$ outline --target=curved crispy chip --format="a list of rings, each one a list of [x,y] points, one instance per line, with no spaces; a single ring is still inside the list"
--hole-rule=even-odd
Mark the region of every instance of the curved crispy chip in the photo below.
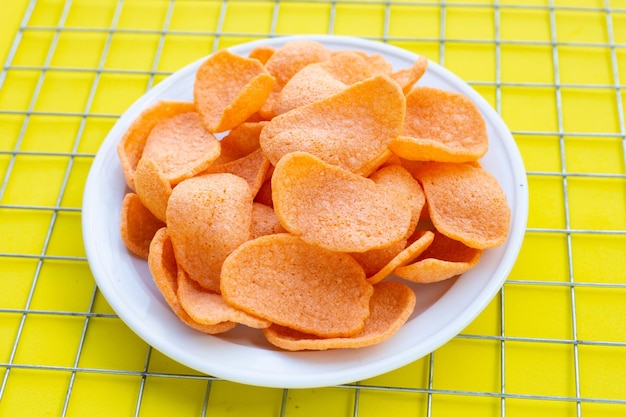
[[[220,142],[222,153],[215,163],[218,164],[230,162],[248,155],[256,150],[260,148],[259,141],[260,132],[267,123],[267,121],[261,121],[259,122],[245,122],[232,129]]]
[[[409,94],[412,89],[414,85],[423,75],[426,72],[428,64],[428,59],[422,56],[420,56],[413,64],[410,68],[404,68],[394,72],[390,75],[401,87],[405,95]]]
[[[270,167],[269,161],[261,149],[257,150],[241,158],[222,164],[215,164],[208,168],[204,173],[230,173],[239,176],[247,181],[252,195],[255,196],[258,191],[266,179],[267,173]]]
[[[377,284],[382,281],[394,272],[395,269],[411,262],[426,250],[433,242],[434,235],[431,231],[426,231],[416,240],[410,244],[393,258],[387,264],[374,274],[367,279],[372,285]]]
[[[424,283],[428,283],[437,282],[454,277],[468,271],[477,264],[483,251],[479,249],[470,248],[462,243],[449,238],[434,230],[434,239],[431,245],[416,258],[415,262],[395,268],[394,273],[399,277],[413,282]]]
[[[322,44],[318,42],[309,40],[297,40],[286,43],[275,51],[265,64],[266,68],[271,75],[274,76],[276,81],[271,94],[262,108],[259,112],[262,117],[269,120],[274,116],[273,109],[274,104],[281,90],[292,77],[307,65],[328,60],[331,55],[329,50]]]
[[[252,49],[248,55],[249,58],[253,58],[259,60],[264,65],[275,52],[276,50],[275,46],[268,45],[260,45]]]
[[[374,292],[370,301],[371,315],[366,321],[363,329],[356,336],[340,338],[321,338],[277,325],[273,325],[262,331],[269,342],[276,346],[290,351],[311,350],[323,350],[341,348],[357,348],[377,344],[389,339],[398,331],[409,318],[415,307],[416,297],[412,289],[401,283],[393,281],[388,281],[374,286]]]
[[[157,231],[161,228],[165,226],[164,222],[155,217],[144,205],[135,193],[127,193],[124,197],[121,208],[120,229],[121,238],[128,250],[141,257],[147,259],[151,240]]]
[[[166,210],[168,201],[172,191],[172,186],[170,182],[164,175],[155,161],[150,159],[142,158],[139,162],[135,174],[135,186],[137,195],[145,206],[152,212],[155,217],[164,222],[166,221]]]
[[[383,165],[387,164],[390,158],[395,155],[388,149],[386,149],[376,157],[372,159],[355,171],[353,172],[360,175],[368,177]]]
[[[451,238],[459,241],[472,248],[482,249],[499,246],[505,241],[508,235],[510,219],[510,209],[508,205],[506,196],[496,178],[483,169],[475,167],[470,164],[438,163],[433,162],[422,166],[413,173],[423,186],[428,206],[430,218],[436,229],[443,234]]]
[[[399,86],[387,77],[376,76],[354,84],[340,92],[327,98],[293,110],[273,118],[260,134],[260,145],[274,166],[283,155],[296,151],[304,151],[315,155],[326,162],[339,166],[350,171],[355,172],[380,155],[401,131],[405,110],[405,98]]]
[[[147,139],[153,127],[163,119],[174,116],[178,114],[195,111],[195,104],[191,102],[163,100],[155,103],[140,113],[125,132],[117,146],[117,150],[121,165],[127,185],[133,190],[135,190],[134,181],[134,175],[137,164],[142,156]]]
[[[479,110],[469,98],[459,93],[439,89],[432,87],[420,86],[414,88],[406,97],[406,114],[402,134],[389,144],[389,148],[400,157],[411,160],[454,162],[466,162],[479,159],[486,153],[488,146],[487,130],[485,122]]]
[[[206,129],[212,132],[221,132],[231,129],[245,121],[262,107],[272,90],[275,81],[258,60],[239,56],[226,50],[222,50],[207,58],[198,69],[194,85],[194,99],[197,110]]]
[[[223,261],[233,250],[250,238],[250,229],[252,213],[252,197],[248,184],[244,179],[229,173],[199,175],[183,181],[174,188],[167,207],[166,218],[178,265],[188,273],[189,277],[208,290],[219,292],[220,273]]]
[[[209,167],[220,155],[220,143],[213,134],[207,131],[200,121],[198,113],[193,112],[179,114],[165,119],[155,125],[147,138],[143,152],[142,158],[151,159],[157,164],[165,177],[174,185],[185,179],[193,176]]]
[[[303,240],[331,250],[347,252],[362,252],[388,246],[400,240],[408,234],[412,213],[408,199],[387,187],[378,185],[371,180],[326,163],[312,155],[304,152],[294,152],[284,156],[276,166],[272,179],[273,200],[275,212],[281,223],[291,233],[301,236]]]
[[[229,255],[223,264],[221,283],[222,294],[227,303],[253,315],[290,328],[324,337],[350,336],[360,332],[369,313],[369,302],[373,289],[365,279],[363,270],[353,258],[346,254],[331,251],[309,244],[290,234],[283,233],[263,236],[243,244]]]
[[[375,249],[364,252],[353,252],[349,254],[363,267],[366,277],[370,277],[378,272],[388,264],[392,259],[406,248],[408,241],[407,239],[401,239],[401,240],[391,245],[379,249]]]
[[[177,281],[178,287],[177,294],[178,300],[181,306],[193,320],[201,324],[212,325],[228,321],[245,325],[254,328],[266,328],[270,326],[271,322],[250,315],[227,304],[221,295],[207,290],[203,288],[193,280],[189,278],[187,273],[184,270],[178,269]]]
[[[178,269],[171,241],[165,227],[158,230],[150,246],[150,254],[148,258],[148,265],[154,281],[156,285],[166,302],[183,323],[196,330],[209,334],[214,334],[223,333],[236,327],[237,323],[228,321],[219,323],[213,325],[201,324],[192,319],[180,305],[177,294],[178,286],[177,281]]]
[[[342,52],[334,55],[328,60],[308,65],[293,76],[282,89],[274,104],[273,113],[276,116],[298,107],[318,101],[341,91],[348,86],[371,76],[371,72],[362,56],[353,52]]]
[[[425,203],[425,196],[422,188],[408,170],[398,165],[390,165],[380,169],[370,176],[375,183],[386,186],[404,196],[408,199],[412,212],[411,222],[409,228],[408,235],[412,234],[420,218],[421,213]]]

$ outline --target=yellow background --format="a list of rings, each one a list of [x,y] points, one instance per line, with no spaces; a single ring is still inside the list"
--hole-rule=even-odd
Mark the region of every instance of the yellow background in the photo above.
[[[626,1],[622,0],[474,0],[445,2],[396,0],[278,1],[51,0],[2,2],[0,27],[0,197],[0,416],[211,416],[527,416],[626,416],[626,113]],[[528,171],[530,206],[528,227],[520,256],[504,288],[479,317],[457,337],[432,354],[398,370],[353,385],[301,390],[251,387],[208,377],[175,363],[140,340],[116,316],[96,288],[87,263],[81,237],[80,212],[82,189],[95,152],[118,116],[145,91],[182,66],[217,49],[268,36],[305,33],[352,35],[385,41],[429,57],[464,78],[499,111],[515,137]]]

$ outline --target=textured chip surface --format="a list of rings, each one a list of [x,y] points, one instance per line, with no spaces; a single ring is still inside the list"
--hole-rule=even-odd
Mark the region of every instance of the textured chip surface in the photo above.
[[[352,172],[356,172],[387,149],[388,144],[400,134],[404,120],[405,108],[405,98],[398,84],[384,76],[376,76],[354,84],[327,98],[293,110],[273,118],[261,133],[260,140],[261,147],[274,166],[284,154],[296,151],[304,151],[315,155],[326,162],[339,166]]]
[[[412,212],[408,199],[390,188],[380,185],[369,179],[324,162],[312,155],[304,152],[294,152],[284,156],[276,166],[272,179],[272,193],[275,212],[282,225],[291,233],[301,236],[303,240],[331,250],[347,252],[362,252],[388,246],[407,236],[412,218]]]
[[[477,160],[487,152],[488,146],[487,128],[484,119],[475,104],[465,95],[454,92],[426,86],[419,86],[412,89],[406,98],[406,115],[402,132],[389,146],[392,151],[401,157],[411,160],[453,162],[465,162]]]
[[[220,143],[213,134],[207,131],[202,124],[198,112],[190,112],[176,115],[165,119],[155,125],[149,134],[141,158],[151,159],[158,165],[163,174],[172,184],[176,184],[184,179],[194,176],[205,169],[220,156]]]
[[[277,325],[273,325],[262,331],[269,342],[284,349],[293,351],[306,350],[322,350],[342,348],[357,348],[380,343],[392,337],[408,319],[413,311],[416,301],[416,296],[412,289],[405,285],[394,281],[388,281],[374,286],[374,292],[371,298],[370,305],[371,314],[361,332],[354,336],[341,338],[321,338]]]
[[[505,241],[508,235],[511,211],[508,205],[506,196],[496,178],[482,168],[467,164],[441,163],[434,162],[423,165],[413,173],[423,186],[432,222],[439,232],[472,248],[483,249],[499,246]]]
[[[152,238],[159,229],[165,226],[164,222],[155,217],[144,205],[135,193],[127,193],[122,202],[120,223],[120,230],[121,238],[128,250],[141,257],[147,259]]]
[[[237,323],[227,321],[211,325],[199,323],[191,318],[179,303],[177,294],[178,288],[177,278],[178,272],[178,268],[171,241],[166,227],[158,230],[150,246],[150,254],[148,258],[148,265],[154,281],[158,289],[166,302],[179,319],[188,326],[199,331],[210,334],[216,334],[223,333],[232,329],[237,326]]]
[[[244,179],[229,173],[221,173],[198,176],[183,181],[174,188],[167,207],[166,221],[178,263],[189,275],[193,279],[206,289],[219,292],[220,288],[220,273],[223,261],[233,250],[250,238],[250,229],[252,214],[252,198],[248,184]]]
[[[221,291],[226,302],[253,315],[283,326],[324,337],[350,336],[360,332],[369,313],[369,303],[373,289],[367,282],[362,268],[353,258],[346,254],[330,251],[307,243],[296,236],[286,233],[263,236],[243,244],[229,255],[223,264],[221,282]]]

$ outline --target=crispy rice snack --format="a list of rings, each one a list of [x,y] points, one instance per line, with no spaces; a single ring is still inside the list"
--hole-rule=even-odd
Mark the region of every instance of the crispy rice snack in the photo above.
[[[232,329],[237,326],[238,323],[227,321],[211,325],[199,323],[190,317],[180,304],[177,297],[178,286],[177,279],[178,269],[171,241],[166,228],[161,228],[155,235],[151,243],[148,261],[148,265],[155,283],[158,289],[167,303],[180,320],[188,326],[198,331],[210,334],[216,334],[223,333]]]
[[[247,181],[252,195],[254,197],[265,181],[270,166],[270,162],[261,150],[258,149],[249,154],[233,161],[222,164],[215,164],[208,168],[204,173],[230,173],[239,176]]]
[[[118,144],[117,149],[118,155],[127,185],[131,190],[135,190],[134,181],[134,175],[137,164],[142,156],[147,139],[154,126],[163,120],[179,114],[195,111],[195,104],[191,102],[163,100],[155,103],[146,109],[134,120],[126,131]]]
[[[168,201],[172,191],[172,185],[154,161],[150,159],[142,158],[139,162],[135,174],[135,183],[136,193],[146,208],[152,212],[154,216],[163,222],[166,222],[166,210]]]
[[[425,196],[422,188],[409,171],[399,165],[389,165],[380,169],[370,176],[373,181],[380,185],[386,186],[404,196],[408,199],[412,213],[411,220],[407,237],[411,235],[415,229],[420,218],[422,210],[425,204]]]
[[[475,266],[478,262],[483,251],[479,249],[470,248],[462,243],[449,238],[435,230],[432,244],[416,258],[414,262],[406,265],[396,267],[392,272],[399,277],[413,282],[424,283],[429,283],[436,282],[448,279],[466,272]]]
[[[387,77],[376,76],[354,84],[338,93],[327,98],[293,110],[273,118],[260,134],[260,145],[272,163],[276,165],[279,159],[287,153],[298,151],[308,152],[328,163],[337,165],[349,171],[356,172],[387,149],[388,144],[400,134],[404,117],[405,99],[399,86]]]
[[[276,166],[272,179],[273,201],[276,214],[282,225],[290,232],[301,237],[305,241],[332,250],[346,252],[363,252],[391,245],[408,235],[412,213],[408,198],[387,187],[377,184],[373,181],[324,162],[312,155],[304,152],[294,152],[284,156]]]
[[[310,64],[324,61],[330,58],[331,54],[329,50],[322,44],[318,42],[307,40],[300,40],[287,43],[275,51],[265,63],[265,68],[276,80],[271,93],[268,99],[259,112],[261,117],[267,119],[271,119],[274,115],[273,109],[274,103],[282,89],[292,77],[305,67]]]
[[[234,308],[226,303],[221,295],[207,290],[203,288],[196,282],[190,279],[184,270],[178,269],[177,281],[178,287],[177,294],[178,300],[181,306],[189,315],[193,320],[199,323],[209,325],[213,325],[229,321],[245,325],[254,328],[265,328],[270,326],[271,322],[250,315],[244,312]]]
[[[422,86],[414,88],[406,97],[406,116],[402,133],[388,146],[393,152],[403,158],[411,160],[453,162],[465,162],[477,160],[487,152],[488,144],[487,130],[485,122],[478,109],[470,99],[464,95],[431,87]]]
[[[275,53],[276,49],[275,47],[268,45],[262,45],[256,47],[252,49],[248,55],[249,58],[253,58],[259,60],[262,64],[266,64],[270,57]]]
[[[260,148],[259,141],[259,137],[262,129],[267,123],[265,120],[260,122],[245,122],[235,127],[223,138],[220,141],[222,152],[220,156],[214,163],[218,164],[226,163],[246,156]]]
[[[273,325],[263,331],[268,341],[274,345],[286,350],[294,351],[307,350],[323,350],[341,348],[356,348],[378,344],[388,339],[400,329],[408,319],[413,311],[416,301],[416,297],[413,291],[407,286],[399,282],[389,281],[374,286],[374,291],[370,301],[371,316],[365,321],[365,327],[355,336],[349,337],[321,338],[277,325]]]
[[[225,50],[221,50],[204,61],[197,72],[194,87],[194,100],[196,104],[196,108],[206,129],[211,132],[221,132],[229,130],[245,121],[262,107],[272,90],[275,80],[258,60],[239,56]]]
[[[156,232],[165,225],[162,221],[157,218],[145,207],[138,196],[134,193],[127,193],[124,197],[121,210],[121,223],[120,230],[121,238],[128,250],[141,257],[147,259],[151,240]]]
[[[371,277],[385,267],[390,261],[407,247],[408,241],[405,237],[399,241],[391,245],[379,249],[375,249],[364,252],[353,252],[349,254],[362,266],[367,278]]]
[[[377,284],[392,274],[397,269],[411,262],[422,254],[433,243],[434,235],[431,231],[427,231],[419,234],[419,238],[412,243],[399,253],[382,268],[376,273],[368,278],[368,280],[372,285]]]
[[[155,125],[148,136],[143,152],[142,158],[150,159],[154,161],[169,181],[174,185],[187,178],[194,176],[209,167],[220,155],[220,143],[211,133],[206,130],[200,121],[198,113],[190,112],[176,115],[163,120]]]
[[[426,72],[428,65],[428,61],[424,56],[420,56],[411,67],[398,70],[390,75],[401,87],[405,95],[409,94],[413,87]]]
[[[272,234],[246,242],[228,256],[223,265],[221,281],[221,291],[226,302],[237,308],[276,324],[321,337],[341,337],[354,335],[361,331],[370,312],[369,302],[374,288],[367,282],[361,266],[349,255],[324,249],[307,243],[290,234]]]
[[[485,170],[468,164],[439,163],[433,162],[421,166],[414,174],[423,187],[428,205],[430,218],[435,227],[439,232],[472,248],[483,249],[499,246],[505,241],[508,235],[510,220],[510,209],[507,203],[506,196],[497,180]]]
[[[203,175],[187,179],[175,187],[169,200],[166,216],[168,230],[173,244],[178,265],[188,273],[190,277],[206,289],[216,292],[220,292],[220,274],[223,261],[232,251],[250,238],[250,227],[252,219],[252,197],[249,186],[244,179],[229,173]]]
[[[273,112],[275,116],[281,114],[298,107],[318,101],[337,93],[355,83],[363,80],[373,75],[364,58],[359,54],[352,52],[341,52],[334,55],[328,60],[306,66],[292,77],[282,89],[274,105]]]

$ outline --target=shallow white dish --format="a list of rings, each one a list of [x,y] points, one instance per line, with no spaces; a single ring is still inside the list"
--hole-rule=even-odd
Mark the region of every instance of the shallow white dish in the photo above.
[[[116,152],[117,143],[133,119],[147,106],[159,99],[191,100],[195,72],[203,59],[189,65],[167,78],[135,102],[116,123],[103,143],[92,165],[84,192],[82,215],[83,236],[88,260],[99,289],[122,320],[138,335],[152,346],[173,359],[196,370],[231,381],[260,386],[294,388],[318,387],[352,382],[384,373],[400,367],[428,354],[461,332],[487,305],[501,288],[517,257],[525,231],[528,208],[527,182],[523,163],[512,136],[499,116],[481,96],[459,78],[431,61],[427,72],[419,83],[459,92],[468,96],[480,109],[487,123],[490,150],[480,163],[498,179],[506,194],[512,210],[510,234],[504,245],[487,251],[474,269],[455,280],[429,285],[414,285],[418,299],[414,313],[402,329],[386,342],[368,348],[309,352],[286,352],[278,350],[267,343],[260,331],[239,327],[228,333],[217,336],[203,334],[186,327],[171,311],[155,287],[145,261],[129,254],[119,235],[121,202],[127,190]],[[288,41],[305,38],[321,42],[331,49],[356,49],[385,56],[396,69],[410,66],[418,56],[412,53],[389,45],[357,38],[322,35],[274,38],[240,45],[230,48],[232,52],[245,55],[254,47],[262,44],[279,46]]]

